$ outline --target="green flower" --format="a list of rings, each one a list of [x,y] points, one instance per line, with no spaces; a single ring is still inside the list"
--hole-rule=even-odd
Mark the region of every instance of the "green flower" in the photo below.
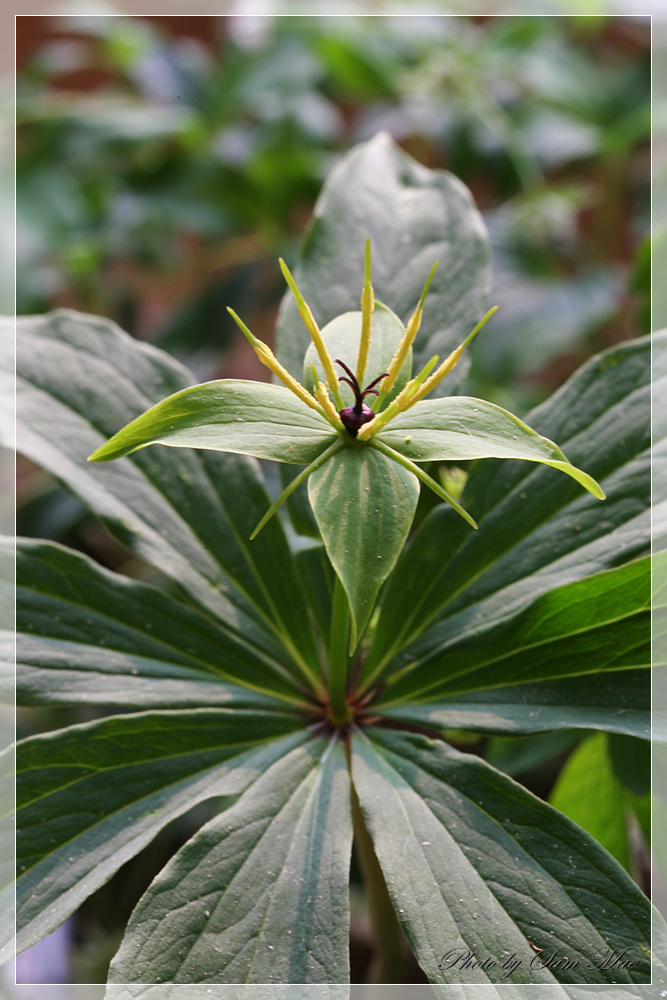
[[[260,359],[284,385],[238,380],[216,380],[177,392],[129,423],[90,456],[89,461],[106,461],[122,457],[151,444],[219,450],[305,466],[270,507],[250,537],[254,538],[292,492],[307,478],[310,502],[327,552],[349,599],[352,620],[351,645],[353,649],[367,624],[381,586],[395,564],[411,527],[422,481],[476,529],[475,521],[453,497],[417,463],[493,458],[523,459],[548,465],[571,476],[593,495],[604,500],[604,493],[592,477],[570,464],[558,447],[504,409],[482,400],[459,396],[425,399],[456,365],[467,345],[497,309],[490,309],[463,343],[440,363],[436,355],[412,378],[412,345],[420,327],[424,302],[437,263],[431,271],[416,309],[406,328],[391,310],[374,300],[370,271],[370,246],[368,241],[360,312],[345,313],[320,330],[283,260],[280,265],[312,340],[304,361],[303,385],[280,364],[269,347],[257,339],[233,311],[229,310]],[[372,407],[363,402],[372,394]],[[347,374],[337,374],[335,363]],[[362,389],[368,373],[371,382]]]

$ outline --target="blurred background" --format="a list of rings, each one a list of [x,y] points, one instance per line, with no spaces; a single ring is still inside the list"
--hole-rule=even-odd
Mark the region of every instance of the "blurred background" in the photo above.
[[[116,15],[110,13],[17,17],[17,311],[22,315],[64,306],[111,317],[132,335],[171,351],[193,370],[198,380],[220,377],[268,378],[225,310],[231,305],[259,337],[271,343],[283,283],[276,260],[282,254],[290,265],[322,184],[333,165],[355,144],[384,129],[410,154],[429,167],[450,169],[470,187],[492,237],[494,284],[490,302],[501,309],[474,345],[466,392],[490,399],[521,415],[556,389],[590,354],[650,329],[650,18],[644,15],[404,16]],[[645,785],[599,771],[606,761],[621,763],[628,749],[590,744],[577,759],[569,755],[582,734],[521,740],[488,740],[470,747],[568,812],[568,783],[557,785],[565,760],[571,760],[569,786],[582,788],[582,773],[594,773],[613,790],[617,822],[606,845],[647,889],[649,815]],[[19,960],[19,979],[27,982],[101,982],[137,897],[169,855],[207,817],[200,811],[169,828],[55,935]],[[17,533],[54,539],[84,551],[117,571],[145,576],[143,568],[42,471],[18,459]],[[19,736],[90,717],[80,713],[32,712],[19,715]],[[361,902],[354,899],[356,981],[362,981],[371,950]],[[648,766],[638,757],[634,775]],[[592,831],[604,843],[606,829]]]
[[[383,129],[426,166],[450,169],[470,187],[492,237],[494,281],[490,302],[501,306],[491,325],[472,347],[473,367],[466,389],[522,414],[546,396],[593,352],[649,330],[650,120],[650,19],[646,17],[523,17],[79,16],[17,17],[17,312],[32,313],[65,306],[113,318],[130,333],[178,355],[201,380],[219,377],[269,378],[227,315],[231,305],[260,338],[271,342],[278,304],[284,289],[276,258],[291,261],[326,174],[350,147]],[[40,473],[22,463],[19,472],[19,531],[81,544],[83,512]]]

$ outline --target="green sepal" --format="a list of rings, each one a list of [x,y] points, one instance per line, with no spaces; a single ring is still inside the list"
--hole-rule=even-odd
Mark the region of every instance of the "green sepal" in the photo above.
[[[240,380],[218,380],[184,389],[163,400],[129,423],[90,456],[89,461],[99,462],[112,460],[132,453],[148,445],[158,443],[176,447],[200,448],[249,455],[257,458],[302,464],[313,462],[330,443],[335,433],[328,421],[315,410],[310,408],[283,386]]]
[[[542,436],[509,412],[494,404],[470,397],[452,397],[448,398],[424,400],[394,418],[380,434],[378,438],[406,457],[417,462],[470,460],[480,458],[522,459],[550,466],[568,474],[598,499],[604,499],[605,495],[598,483],[589,475],[571,464],[559,448],[550,440]]]
[[[419,483],[413,474],[375,449],[362,445],[350,445],[311,475],[308,482],[309,498],[329,557],[348,595],[351,612],[351,649],[355,648],[370,617],[381,586],[395,565],[411,526],[419,495]]]

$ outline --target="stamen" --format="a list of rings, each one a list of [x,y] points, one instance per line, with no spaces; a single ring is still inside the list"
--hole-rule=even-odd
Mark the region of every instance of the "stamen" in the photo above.
[[[227,310],[251,344],[259,360],[267,367],[299,398],[311,408],[321,412],[321,408],[315,400],[299,382],[282,366],[268,346],[263,342],[256,338],[245,324],[231,308],[227,306]]]
[[[414,405],[427,395],[451,372],[458,362],[465,348],[479,331],[497,310],[499,306],[494,306],[489,310],[459,347],[451,353],[434,373],[411,398],[404,408],[407,409]]]
[[[317,324],[310,309],[298,288],[290,271],[281,257],[279,263],[284,277],[294,296],[301,317],[314,343],[324,371],[329,389],[332,393],[337,404],[342,408],[342,402],[332,360]]]
[[[315,366],[311,364],[310,369],[314,388],[313,392],[315,397],[320,404],[327,418],[337,431],[344,426],[341,421],[338,413],[332,403],[326,388],[319,380]]]
[[[371,283],[371,267],[370,238],[367,238],[365,246],[365,264],[364,285],[361,298],[362,320],[362,326],[357,364],[356,377],[359,384],[363,381],[366,370],[371,339],[372,314],[375,306],[373,289]]]
[[[381,404],[386,395],[390,393],[394,386],[399,373],[405,361],[421,325],[422,315],[424,302],[439,262],[436,261],[430,271],[416,309],[414,313],[408,322],[405,333],[390,365],[386,383],[383,387],[381,395]]]

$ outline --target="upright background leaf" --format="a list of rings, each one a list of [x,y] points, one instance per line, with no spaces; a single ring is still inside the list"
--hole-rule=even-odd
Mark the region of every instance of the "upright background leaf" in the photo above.
[[[314,211],[314,217],[302,243],[293,275],[321,328],[341,313],[358,310],[363,282],[365,240],[371,238],[373,284],[376,297],[406,322],[415,309],[433,262],[440,261],[426,300],[421,330],[414,344],[414,371],[418,371],[435,352],[443,358],[459,344],[483,315],[490,282],[490,252],[485,228],[466,188],[450,172],[427,169],[400,150],[384,132],[357,147],[342,160],[327,179]],[[284,297],[278,323],[278,356],[295,377],[299,377],[309,340],[290,293]],[[441,384],[443,392],[452,392],[465,373],[465,360],[454,375]]]
[[[349,447],[310,476],[308,482],[309,498],[322,535],[328,555],[347,592],[353,618],[353,640],[355,645],[367,623],[380,587],[394,566],[408,534],[419,496],[419,483],[413,474],[370,447]],[[340,532],[340,524],[346,524],[346,532]]]

